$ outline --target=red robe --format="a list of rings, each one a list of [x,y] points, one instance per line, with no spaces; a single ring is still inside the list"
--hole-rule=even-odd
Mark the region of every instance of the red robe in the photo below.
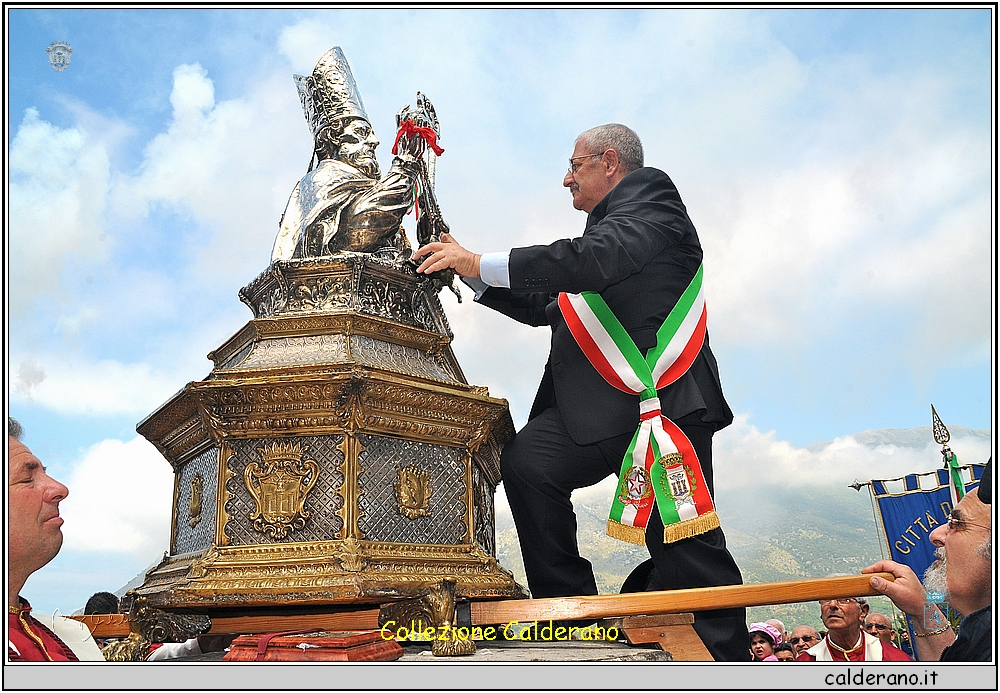
[[[57,635],[31,616],[30,604],[20,597],[20,605],[8,613],[8,656],[10,661],[79,661],[77,656]]]
[[[867,644],[862,636],[862,645],[858,649],[846,654],[834,647],[830,646],[828,638],[824,639],[830,652],[831,657],[833,661],[844,661],[861,662],[865,661],[865,652]],[[883,641],[881,642],[882,652],[882,657],[881,661],[913,661],[910,656],[890,643]],[[816,661],[816,657],[807,651],[803,651],[796,659],[796,661]]]

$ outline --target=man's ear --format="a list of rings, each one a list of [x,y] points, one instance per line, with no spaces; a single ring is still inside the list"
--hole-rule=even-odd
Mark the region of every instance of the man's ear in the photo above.
[[[617,151],[613,149],[608,149],[605,153],[603,160],[604,165],[606,170],[606,174],[609,179],[614,179],[619,174],[621,163]]]

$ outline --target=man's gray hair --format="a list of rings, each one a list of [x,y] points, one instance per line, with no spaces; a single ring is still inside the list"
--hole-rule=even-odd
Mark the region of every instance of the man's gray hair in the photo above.
[[[627,173],[644,167],[644,158],[642,144],[637,134],[627,126],[615,123],[595,127],[582,133],[578,139],[582,141],[588,151],[594,154],[601,153],[609,149],[614,149],[618,154],[622,169]]]
[[[23,434],[23,428],[17,420],[9,416],[8,419],[8,435],[19,441],[21,441]]]
[[[983,542],[975,549],[975,554],[989,562],[992,558],[992,536],[991,531],[985,538]]]

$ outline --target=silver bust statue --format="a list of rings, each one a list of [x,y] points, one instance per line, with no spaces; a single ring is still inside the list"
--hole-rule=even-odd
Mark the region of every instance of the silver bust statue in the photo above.
[[[335,46],[321,57],[310,76],[294,76],[307,121],[314,138],[314,153],[309,170],[293,189],[279,224],[279,230],[272,253],[272,262],[326,256],[342,251],[371,252],[393,246],[408,257],[409,244],[399,223],[414,201],[415,182],[423,169],[421,158],[427,144],[418,136],[401,138],[399,152],[386,176],[382,178],[374,152],[379,143],[368,119],[349,66],[341,49]]]

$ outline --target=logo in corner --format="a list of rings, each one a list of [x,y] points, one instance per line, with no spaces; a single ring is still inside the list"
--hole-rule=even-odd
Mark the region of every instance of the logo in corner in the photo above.
[[[72,49],[68,43],[60,41],[51,43],[46,50],[48,55],[50,64],[55,70],[60,72],[69,66]]]

